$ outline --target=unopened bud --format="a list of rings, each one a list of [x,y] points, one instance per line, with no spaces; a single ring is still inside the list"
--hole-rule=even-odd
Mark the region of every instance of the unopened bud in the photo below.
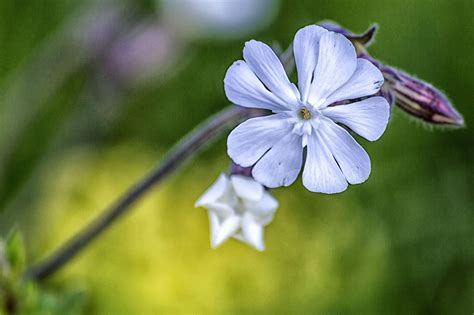
[[[384,76],[385,82],[380,91],[379,94],[387,99],[390,105],[394,103],[409,114],[415,117],[431,124],[439,125],[464,126],[464,119],[456,110],[452,104],[445,95],[433,86],[402,71],[386,65],[369,55],[366,48],[373,39],[377,29],[376,25],[371,26],[367,31],[362,34],[358,35],[351,32],[339,25],[332,22],[324,22],[319,24],[330,30],[342,34],[352,41],[357,51],[358,57],[366,59],[370,61],[380,69]]]
[[[370,45],[375,35],[378,28],[378,24],[374,24],[362,34],[356,34],[344,28],[338,24],[332,21],[324,21],[318,24],[328,30],[339,33],[343,35],[351,41],[357,47],[358,45],[362,45],[366,47]]]
[[[444,94],[431,85],[421,80],[415,78],[397,69],[387,66],[381,66],[381,70],[387,83],[394,95],[396,105],[404,110],[411,115],[430,123],[439,125],[443,124],[447,125],[464,126],[464,120]]]

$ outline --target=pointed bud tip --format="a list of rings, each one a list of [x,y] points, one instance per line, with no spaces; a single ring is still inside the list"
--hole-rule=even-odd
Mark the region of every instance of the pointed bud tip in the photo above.
[[[387,66],[380,66],[389,88],[395,98],[395,104],[411,115],[428,123],[435,125],[443,125],[456,127],[460,127],[464,126],[464,120],[462,116],[443,93],[428,83],[413,77],[400,70]]]
[[[465,123],[464,119],[457,111],[453,110],[448,117],[448,115],[446,115],[434,114],[431,118],[434,123],[447,125],[460,128],[465,127]]]
[[[340,25],[333,21],[329,20],[325,20],[318,23],[318,25],[323,27],[330,31],[336,32],[342,34],[350,40],[355,43],[361,44],[363,46],[369,46],[372,41],[373,40],[378,29],[378,24],[375,23],[370,26],[366,31],[361,34],[356,34],[346,29]]]

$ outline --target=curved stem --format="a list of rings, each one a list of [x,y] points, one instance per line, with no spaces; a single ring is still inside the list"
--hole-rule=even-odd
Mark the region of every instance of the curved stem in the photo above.
[[[196,154],[204,145],[215,139],[226,130],[234,126],[243,119],[252,116],[253,111],[242,107],[234,106],[230,106],[220,112],[207,120],[192,131],[180,142],[173,148],[159,165],[122,195],[117,201],[103,211],[100,215],[54,252],[43,260],[29,268],[24,275],[24,280],[40,280],[46,278],[63,266],[103,232],[117,219],[127,212],[134,203],[138,200],[155,185],[161,181]]]

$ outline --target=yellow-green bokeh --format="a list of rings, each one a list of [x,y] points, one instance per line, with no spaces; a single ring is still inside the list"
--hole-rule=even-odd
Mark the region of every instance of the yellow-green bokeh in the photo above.
[[[87,295],[86,314],[468,314],[474,311],[474,267],[473,133],[470,127],[473,117],[472,95],[474,83],[474,2],[470,0],[332,1],[288,1],[282,1],[278,17],[264,30],[248,37],[271,43],[274,39],[287,46],[298,28],[323,19],[332,19],[358,33],[376,21],[381,28],[370,51],[376,57],[430,82],[445,92],[464,116],[468,127],[460,130],[433,129],[414,121],[395,107],[388,129],[380,141],[372,143],[359,139],[372,158],[372,175],[365,184],[350,187],[344,194],[328,195],[309,193],[298,180],[292,187],[274,190],[280,206],[274,221],[265,231],[266,249],[262,254],[232,239],[217,250],[210,249],[207,214],[204,209],[194,208],[194,202],[229,165],[223,138],[174,176],[152,191],[112,227],[44,285],[60,291],[67,287],[82,287]],[[0,213],[0,231],[3,236],[13,224],[18,224],[25,236],[30,262],[39,260],[80,229],[158,162],[171,145],[202,120],[226,105],[222,79],[228,66],[241,56],[243,44],[247,37],[230,41],[201,40],[190,44],[176,73],[146,88],[126,95],[120,118],[106,127],[99,140],[93,135],[74,138],[49,156],[32,185],[32,192],[14,208],[16,192],[13,188],[1,199],[5,212]],[[0,1],[0,86],[6,86],[20,64],[77,9],[78,4],[70,1],[49,0],[28,2],[24,7],[13,1]],[[39,159],[51,134],[58,130],[66,110],[73,107],[89,77],[89,68],[84,67],[69,80],[46,106],[45,111],[22,137],[18,156],[2,180],[5,187],[26,187],[29,170]],[[142,1],[142,11],[152,15],[154,8],[150,1]]]

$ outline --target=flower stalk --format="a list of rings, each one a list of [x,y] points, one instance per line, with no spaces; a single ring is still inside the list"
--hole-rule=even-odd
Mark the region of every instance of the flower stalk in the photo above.
[[[242,120],[257,114],[253,111],[245,108],[234,106],[230,106],[210,118],[204,122],[194,130],[189,133],[186,137],[173,148],[159,165],[132,187],[122,196],[95,219],[48,257],[28,269],[22,277],[26,280],[40,280],[49,276],[61,268],[101,234],[114,222],[128,212],[134,204],[148,192],[152,188],[162,181],[197,154],[203,147],[211,142],[224,132],[236,125]]]
[[[101,234],[119,218],[129,211],[134,204],[150,190],[202,150],[204,146],[215,140],[226,131],[233,128],[245,119],[263,115],[266,112],[258,109],[252,109],[231,105],[206,120],[193,130],[172,148],[162,162],[128,190],[97,217],[50,255],[43,260],[27,269],[23,276],[25,280],[37,281],[46,278],[61,268]],[[287,65],[292,62],[291,46],[279,56],[282,64]]]

